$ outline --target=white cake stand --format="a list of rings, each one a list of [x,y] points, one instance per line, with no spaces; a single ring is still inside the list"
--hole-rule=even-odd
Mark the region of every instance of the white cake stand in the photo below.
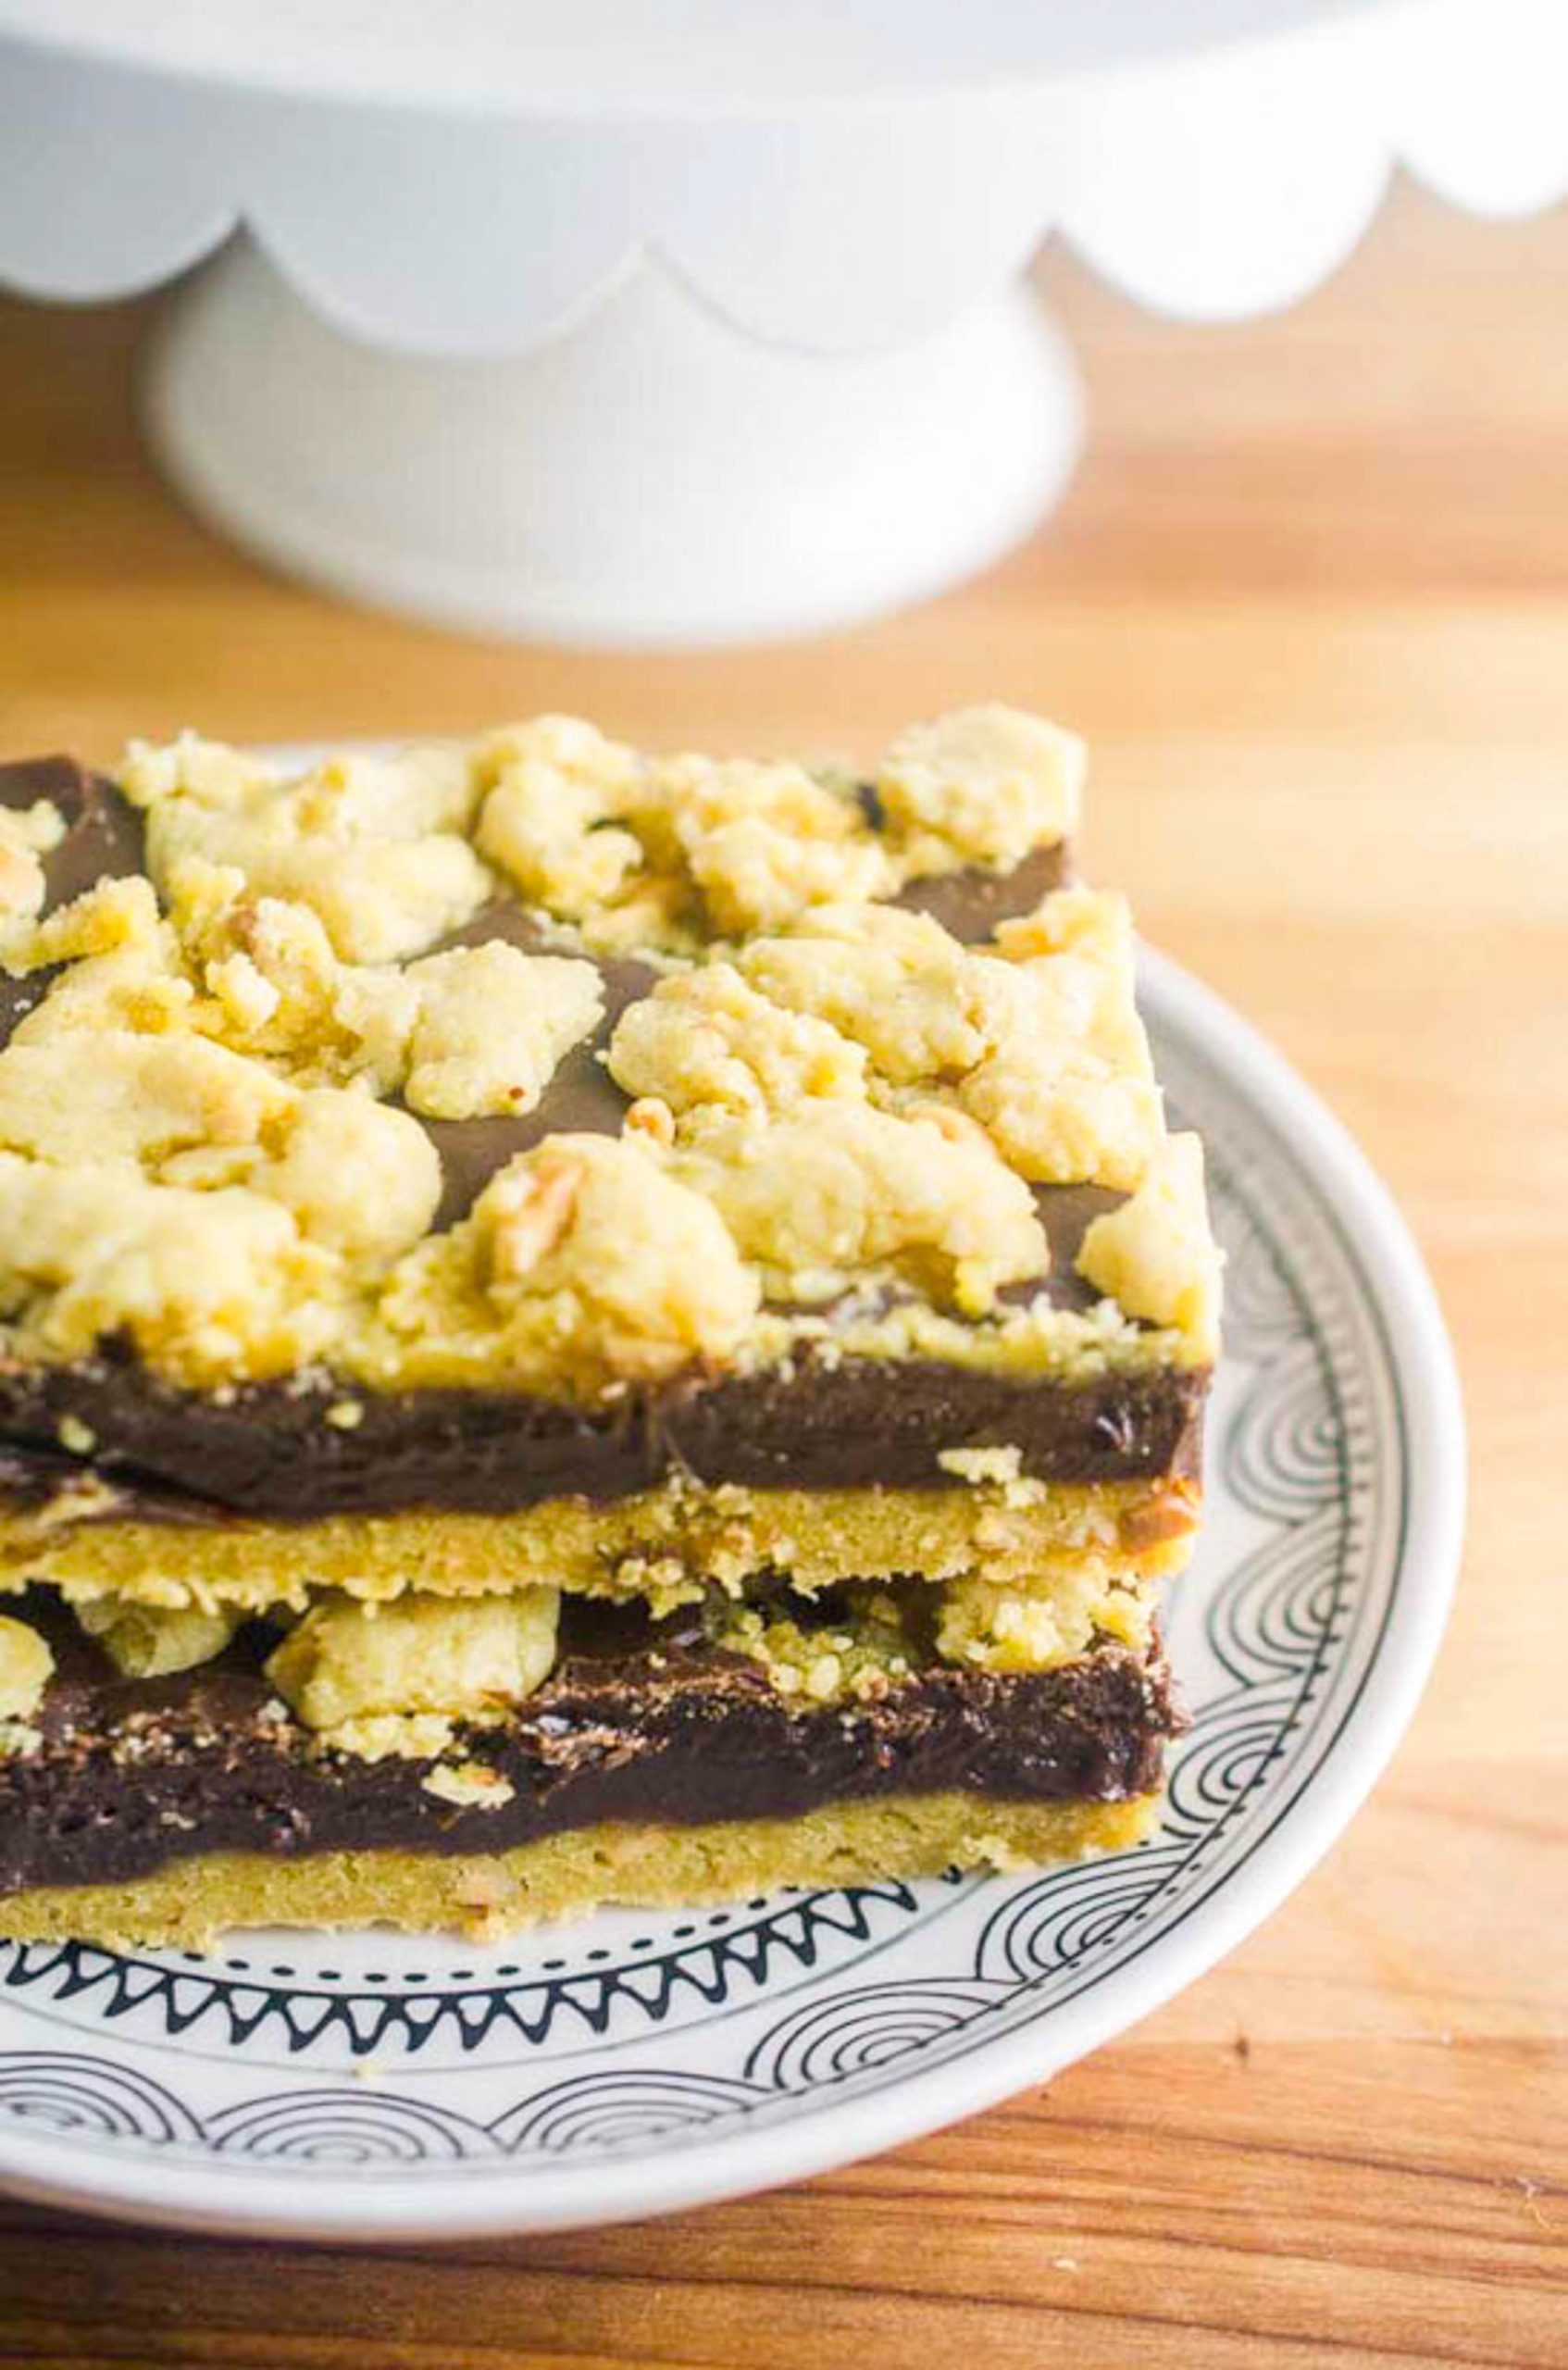
[[[1069,358],[1021,280],[1043,232],[1063,227],[1094,264],[1146,302],[1208,318],[1286,304],[1335,266],[1363,230],[1399,156],[1470,205],[1540,205],[1568,185],[1568,28],[1561,0],[0,0],[0,276],[36,294],[89,301],[155,284],[217,253],[172,309],[149,361],[147,423],[165,468],[194,505],[272,561],[355,596],[469,628],[555,639],[678,645],[818,630],[905,602],[980,567],[1029,530],[1065,483],[1080,441],[1079,398]]]

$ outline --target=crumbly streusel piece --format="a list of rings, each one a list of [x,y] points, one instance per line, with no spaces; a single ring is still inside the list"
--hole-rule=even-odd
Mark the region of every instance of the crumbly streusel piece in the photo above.
[[[778,1355],[780,1306],[810,1313],[844,1294],[891,1296],[967,1327],[965,1357],[1090,1367],[1108,1357],[1160,1361],[1167,1334],[1209,1355],[1213,1261],[1197,1186],[1142,1185],[1176,1175],[1133,993],[1130,924],[1119,899],[1061,886],[970,944],[931,915],[890,904],[911,881],[986,876],[1060,842],[1076,821],[1082,753],[1068,735],[1005,709],[976,709],[902,735],[863,789],[790,763],[640,755],[576,721],[548,717],[462,747],[333,758],[294,773],[193,737],[129,754],[121,786],[145,818],[147,874],[105,879],[0,935],[0,960],[15,979],[44,978],[0,1053],[0,1300],[22,1358],[65,1360],[122,1334],[149,1368],[188,1387],[282,1374],[314,1360],[380,1390],[493,1378],[589,1396],[702,1359],[740,1368]],[[1130,1322],[1119,1328],[1064,1306],[1030,1333],[1003,1303],[1052,1266],[1036,1189],[1085,1184],[1135,1196],[1079,1269]],[[439,1126],[519,1123],[539,1114],[520,1166],[497,1131],[490,1179],[456,1234],[430,1231],[446,1196]],[[602,1141],[551,1120],[552,1097],[604,1027],[610,954],[652,966],[603,1048]],[[37,800],[12,816],[15,846],[46,854],[65,825]],[[579,1189],[605,1225],[563,1224]]]

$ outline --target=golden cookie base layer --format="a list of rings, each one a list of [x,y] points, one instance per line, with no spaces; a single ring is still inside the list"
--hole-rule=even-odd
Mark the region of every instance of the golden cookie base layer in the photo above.
[[[0,1902],[0,1937],[18,1940],[78,1940],[111,1948],[208,1948],[224,1931],[248,1927],[347,1927],[381,1924],[410,1930],[453,1930],[481,1940],[608,1905],[670,1906],[716,1902],[793,1884],[819,1886],[939,1874],[950,1867],[1009,1869],[1069,1861],[1127,1848],[1151,1831],[1163,1799],[1156,1793],[1121,1802],[1008,1802],[958,1791],[888,1801],[846,1802],[791,1818],[701,1826],[608,1825],[557,1836],[495,1855],[444,1856],[397,1851],[329,1853],[289,1862],[249,1853],[193,1857],[135,1884],[32,1890]]]
[[[46,1581],[74,1602],[108,1594],[160,1607],[304,1605],[323,1588],[370,1600],[411,1590],[456,1596],[546,1585],[574,1593],[650,1602],[657,1611],[696,1597],[712,1582],[735,1590],[759,1570],[782,1572],[805,1593],[842,1580],[916,1573],[938,1582],[982,1573],[989,1582],[1039,1593],[1055,1567],[1098,1559],[1120,1580],[1154,1579],[1179,1570],[1189,1555],[1201,1494],[1191,1480],[1161,1480],[1089,1484],[971,1484],[948,1490],[769,1491],[680,1484],[604,1503],[566,1496],[503,1516],[429,1510],[392,1515],[338,1516],[296,1525],[238,1520],[209,1524],[53,1519],[36,1510],[0,1512],[0,1592]]]

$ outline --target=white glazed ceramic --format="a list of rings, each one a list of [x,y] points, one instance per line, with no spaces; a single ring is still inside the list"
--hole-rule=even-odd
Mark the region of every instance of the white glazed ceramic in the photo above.
[[[1057,496],[1078,455],[1080,407],[1076,370],[1062,341],[1026,288],[1008,284],[945,328],[886,357],[808,356],[765,349],[695,303],[661,270],[647,266],[594,307],[582,326],[523,359],[459,363],[385,356],[327,328],[253,245],[239,245],[193,285],[154,344],[144,412],[155,452],[193,506],[255,552],[337,592],[452,626],[563,642],[688,646],[819,632],[916,598],[988,565],[1025,536]]]
[[[1168,1810],[1157,1836],[1134,1852],[1055,1873],[788,1892],[716,1911],[608,1914],[488,1948],[384,1935],[245,1935],[213,1957],[0,1944],[0,2177],[32,2198],[193,2229],[351,2240],[553,2228],[664,2212],[801,2177],[911,2139],[1039,2081],[1140,2018],[1243,1940],[1330,1846],[1375,1779],[1408,1722],[1443,1628],[1462,1532],[1465,1443],[1452,1358],[1426,1276],[1396,1210],[1344,1132],[1272,1051],[1196,982],[1151,956],[1144,998],[1175,1116],[1205,1134],[1218,1229],[1228,1254],[1227,1344],[1212,1406],[1208,1519],[1196,1563],[1172,1591],[1168,1645],[1195,1721],[1174,1756]]]
[[[1338,265],[1370,218],[1398,159],[1482,211],[1537,206],[1568,188],[1568,15],[1559,0],[0,0],[0,278],[36,293],[88,300],[158,283],[246,231],[180,306],[156,355],[148,409],[162,464],[193,504],[266,557],[354,596],[497,632],[676,645],[822,629],[935,591],[1022,536],[1056,497],[1078,443],[1076,393],[1052,340],[1028,320],[1017,277],[1052,229],[1139,301],[1208,319],[1288,304]]]

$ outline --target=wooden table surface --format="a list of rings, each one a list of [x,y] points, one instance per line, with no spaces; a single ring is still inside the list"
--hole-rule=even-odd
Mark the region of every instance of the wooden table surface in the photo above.
[[[1568,217],[1483,227],[1403,191],[1340,279],[1282,321],[1206,331],[1148,321],[1055,256],[1044,278],[1078,343],[1091,388],[1095,445],[1062,512],[1032,546],[982,582],[895,621],[824,642],[708,658],[613,658],[484,645],[353,614],[269,580],[179,514],[139,455],[130,412],[140,315],[0,308],[0,747],[111,756],[131,730],[161,735],[188,721],[236,739],[460,729],[543,706],[580,708],[653,743],[865,749],[910,714],[990,695],[1054,712],[1094,742],[1090,863],[1131,891],[1147,931],[1248,1012],[1322,1089],[1392,1183],[1430,1257],[1459,1346],[1473,1433],[1473,1522],[1454,1627],[1418,1720],[1370,1807],[1286,1908],[1227,1963],[1117,2044],[1006,2108],[890,2157],[762,2200],[600,2234],[380,2254],[175,2241],[0,2203],[0,2361],[392,2370],[676,2364],[724,2370],[974,2363],[978,2370],[1466,2364],[1568,2364],[1568,1859],[1563,1849],[1568,1581],[1556,1503],[1568,1434]]]

